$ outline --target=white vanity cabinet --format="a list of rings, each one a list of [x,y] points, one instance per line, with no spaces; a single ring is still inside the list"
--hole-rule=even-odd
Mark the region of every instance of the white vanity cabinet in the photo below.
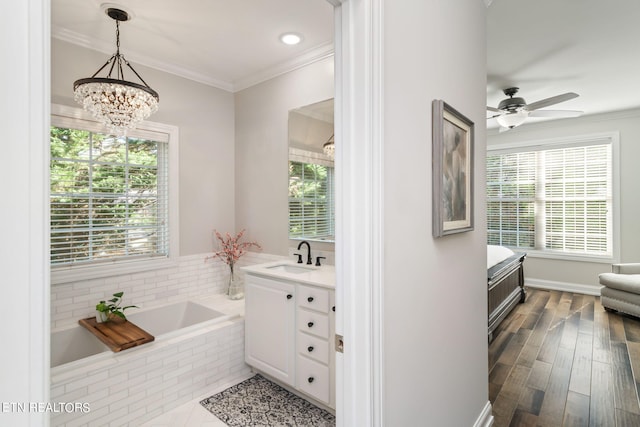
[[[295,348],[295,284],[273,280],[255,276],[247,275],[245,286],[245,360],[247,364],[255,367],[274,378],[288,385],[295,386],[295,360],[294,356]]]
[[[315,286],[308,283],[282,278],[260,276],[246,270],[245,299],[245,362],[285,385],[305,394],[330,408],[335,408],[335,351],[333,343],[335,327],[334,288],[324,286]]]
[[[307,394],[335,409],[334,384],[334,352],[332,343],[335,327],[333,323],[333,316],[329,316],[333,309],[334,291],[305,285],[298,285],[296,295],[296,346],[297,350],[296,361],[296,387]]]

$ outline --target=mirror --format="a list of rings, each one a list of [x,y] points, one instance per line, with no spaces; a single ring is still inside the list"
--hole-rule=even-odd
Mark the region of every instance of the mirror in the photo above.
[[[335,234],[334,177],[333,142],[334,128],[334,107],[333,98],[289,111],[288,122],[289,170],[289,211],[289,238],[329,242],[333,242]]]

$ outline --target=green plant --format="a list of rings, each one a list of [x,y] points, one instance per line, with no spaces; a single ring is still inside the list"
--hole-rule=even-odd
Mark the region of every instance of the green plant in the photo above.
[[[120,306],[123,292],[118,292],[113,294],[113,298],[112,298],[107,301],[101,300],[96,306],[96,310],[101,313],[105,313],[106,321],[110,320],[111,316],[116,316],[122,319],[126,320],[126,317],[123,311],[129,308],[138,308],[137,306],[133,305],[126,306],[122,307]]]

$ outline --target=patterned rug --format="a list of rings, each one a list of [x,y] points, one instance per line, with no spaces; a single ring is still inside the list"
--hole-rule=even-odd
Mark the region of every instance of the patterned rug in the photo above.
[[[252,427],[293,426],[316,427],[335,426],[335,417],[328,412],[293,394],[258,374],[253,377],[201,401],[200,404],[229,426],[234,427]]]

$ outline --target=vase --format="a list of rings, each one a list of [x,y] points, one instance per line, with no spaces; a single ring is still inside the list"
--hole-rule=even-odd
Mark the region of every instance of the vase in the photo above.
[[[244,279],[238,274],[234,273],[234,271],[230,270],[229,278],[228,283],[227,292],[226,294],[229,299],[234,300],[238,300],[244,298]]]
[[[101,312],[96,310],[96,323],[103,323],[109,321],[109,313],[105,312]]]

